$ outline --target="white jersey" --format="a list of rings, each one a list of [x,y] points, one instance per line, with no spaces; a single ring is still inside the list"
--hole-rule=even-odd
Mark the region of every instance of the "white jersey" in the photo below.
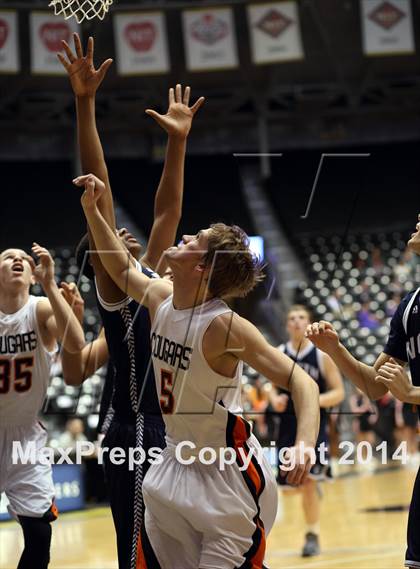
[[[204,356],[202,346],[203,337],[211,322],[221,315],[232,311],[221,299],[213,299],[193,309],[177,310],[173,307],[173,299],[171,295],[159,307],[152,325],[151,336],[151,344],[156,383],[166,430],[167,445],[176,445],[183,441],[191,441],[197,449],[209,446],[214,448],[234,447],[238,437],[243,441],[250,437],[250,425],[238,415],[242,413],[241,400],[241,381],[243,364],[239,362],[233,378],[222,376],[211,369]]]
[[[33,423],[42,407],[46,394],[50,375],[51,355],[43,345],[37,324],[36,309],[38,302],[45,297],[29,296],[28,302],[14,314],[5,314],[0,311],[0,427],[27,425]]]
[[[161,454],[162,463],[151,464],[143,483],[146,535],[162,569],[183,569],[212,568],[234,569],[240,567],[262,568],[267,536],[274,522],[277,509],[277,485],[272,471],[257,440],[250,433],[250,426],[241,416],[241,394],[242,362],[239,362],[233,377],[225,377],[212,370],[204,357],[202,345],[204,335],[214,318],[232,311],[222,300],[213,299],[193,309],[175,310],[172,295],[160,305],[152,325],[151,344],[155,376],[166,429],[167,446]],[[207,464],[199,460],[200,452],[205,446],[215,449],[229,448],[236,451],[236,459],[222,468],[216,463]],[[181,459],[199,458],[185,464],[177,458],[178,443],[182,443]],[[145,566],[158,566],[145,549]],[[243,456],[247,456],[250,463],[244,464]]]

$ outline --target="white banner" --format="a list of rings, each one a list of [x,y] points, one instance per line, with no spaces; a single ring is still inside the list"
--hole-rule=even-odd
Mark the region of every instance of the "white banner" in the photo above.
[[[42,74],[63,75],[66,73],[58,59],[56,54],[62,50],[61,40],[66,40],[72,47],[72,34],[79,31],[79,27],[74,19],[68,20],[63,20],[47,12],[32,12],[30,16],[31,44],[31,71],[35,74]]]
[[[133,75],[167,73],[170,69],[167,42],[165,19],[163,12],[126,13],[116,14],[114,18],[114,31],[116,44],[117,66],[120,75]]]
[[[183,11],[182,15],[187,69],[193,71],[227,69],[237,67],[238,63],[237,50],[232,10],[228,8],[211,8],[207,9],[196,9]]]
[[[262,64],[283,61],[301,59],[304,57],[300,28],[298,9],[296,2],[291,1],[273,3],[252,5],[248,6],[248,19],[251,37],[252,59],[255,64]]]
[[[18,20],[16,11],[2,10],[0,12],[0,73],[16,73],[20,70],[19,57],[18,28]]]
[[[411,4],[410,0],[361,0],[361,12],[363,32],[363,46],[365,54],[370,55],[397,55],[405,53],[413,53],[415,49],[414,43]]]

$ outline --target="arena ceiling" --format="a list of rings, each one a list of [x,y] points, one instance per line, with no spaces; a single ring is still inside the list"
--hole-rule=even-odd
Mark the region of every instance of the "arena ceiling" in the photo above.
[[[172,68],[168,74],[157,77],[120,77],[112,68],[98,97],[98,115],[108,152],[113,155],[150,154],[152,148],[159,153],[160,134],[143,112],[148,107],[164,109],[168,87],[178,82],[192,84],[195,94],[207,96],[206,105],[196,126],[191,147],[192,152],[235,151],[259,150],[263,139],[267,149],[362,144],[373,142],[420,139],[420,0],[412,1],[416,53],[408,56],[367,57],[363,54],[358,0],[302,0],[298,4],[305,47],[305,60],[273,65],[256,66],[251,63],[245,2],[231,1],[235,16],[240,64],[239,69],[222,72],[190,73],[186,71],[179,10],[192,5],[214,5],[208,2],[114,2],[112,12],[144,8],[162,8],[166,10]],[[0,2],[0,8],[19,8],[22,70],[17,76],[0,76],[0,157],[38,156],[63,157],[74,151],[74,105],[67,78],[30,75],[28,15],[31,9],[47,6],[46,2]],[[85,23],[82,27],[84,36],[93,34],[96,41],[96,61],[114,56],[112,15],[103,22]]]

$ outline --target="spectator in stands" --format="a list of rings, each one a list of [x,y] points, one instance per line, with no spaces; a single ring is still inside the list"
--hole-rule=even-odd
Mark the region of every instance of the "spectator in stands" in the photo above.
[[[388,317],[392,317],[401,301],[402,300],[400,292],[394,292],[391,298],[386,303],[386,313]]]
[[[371,252],[371,265],[375,270],[378,276],[379,275],[383,272],[384,264],[382,257],[381,251],[379,247],[373,247],[372,251]]]
[[[357,316],[360,326],[367,328],[370,330],[374,330],[380,326],[380,323],[376,317],[370,312],[369,307],[369,303],[365,301],[362,305],[361,309],[358,313]]]
[[[405,251],[397,264],[394,268],[394,274],[399,283],[404,283],[408,279],[410,275],[413,271],[413,267],[412,260],[413,256],[410,251]]]
[[[326,303],[333,314],[334,316],[339,317],[342,315],[341,309],[341,305],[340,294],[338,290],[334,290],[330,296],[326,299]]]
[[[84,424],[81,418],[72,418],[67,421],[65,430],[60,437],[58,441],[58,447],[63,449],[72,448],[74,452],[76,449],[77,443],[88,441],[84,433]]]
[[[354,314],[354,310],[351,304],[347,304],[343,303],[340,292],[338,290],[334,290],[330,296],[326,299],[326,303],[329,308],[335,317],[341,319],[343,318],[347,320],[353,318]]]

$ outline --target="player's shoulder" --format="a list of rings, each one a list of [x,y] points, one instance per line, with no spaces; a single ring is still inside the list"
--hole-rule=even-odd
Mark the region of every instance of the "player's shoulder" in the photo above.
[[[418,288],[411,291],[405,296],[403,298],[398,306],[394,315],[394,317],[399,318],[397,317],[402,317],[405,311],[413,298],[413,297],[419,290],[419,288]]]
[[[43,326],[53,313],[52,309],[51,304],[48,298],[43,296],[31,296],[28,305],[29,310],[33,310],[33,312],[36,316],[37,322]]]
[[[51,310],[51,304],[49,300],[46,296],[40,296],[30,295],[29,298],[28,304],[28,308],[35,307],[37,311],[42,310],[40,311],[47,310]]]
[[[236,343],[241,335],[241,331],[243,330],[243,320],[235,311],[229,310],[216,315],[212,318],[207,327],[205,333],[206,340],[216,345],[221,344],[225,345],[232,342]]]
[[[409,292],[401,301],[399,306],[403,305],[404,307],[404,308],[408,305],[412,298],[420,289],[418,288],[416,288]]]

